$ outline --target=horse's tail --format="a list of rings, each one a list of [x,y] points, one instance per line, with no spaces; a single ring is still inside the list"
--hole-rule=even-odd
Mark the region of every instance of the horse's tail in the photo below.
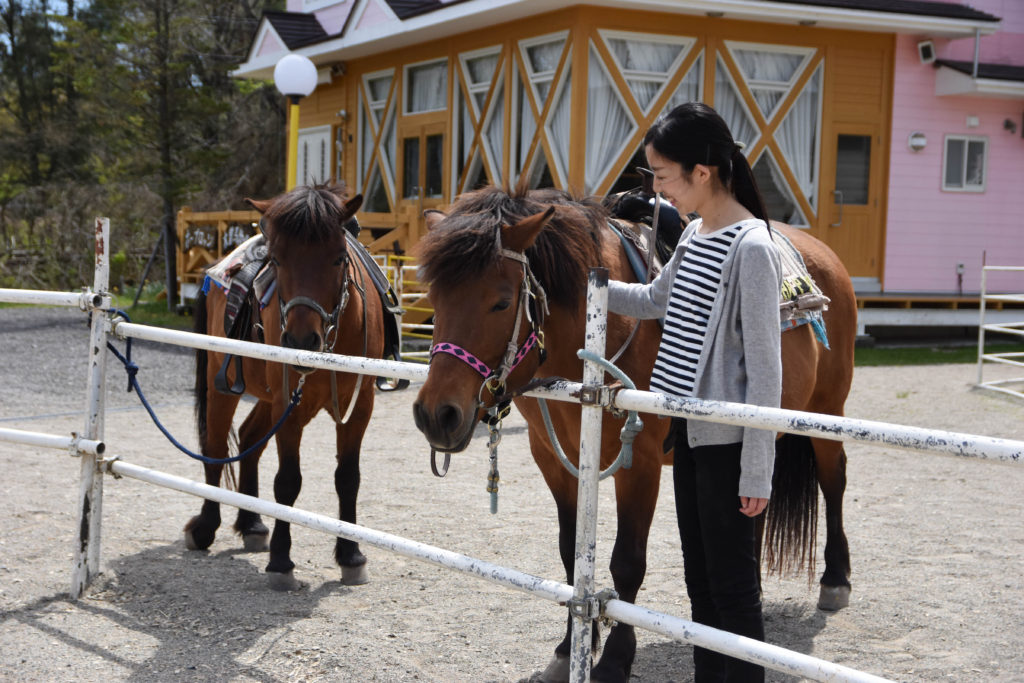
[[[766,521],[765,557],[768,571],[784,574],[797,572],[805,566],[809,577],[813,577],[815,570],[818,489],[815,456],[810,438],[804,435],[784,434],[776,443],[776,456],[773,480],[773,489]]]
[[[196,365],[196,372],[194,389],[197,432],[198,441],[201,446],[206,443],[207,423],[208,354],[206,350],[196,349],[195,353]],[[193,331],[198,334],[208,334],[208,319],[206,294],[200,292],[195,302],[194,311]]]

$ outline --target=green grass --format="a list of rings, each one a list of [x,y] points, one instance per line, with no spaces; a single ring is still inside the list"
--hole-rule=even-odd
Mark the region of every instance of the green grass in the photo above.
[[[168,309],[166,300],[162,299],[154,301],[141,301],[132,308],[133,295],[128,296],[114,296],[113,307],[125,311],[130,318],[131,322],[170,329],[191,331],[193,319],[191,315],[180,314]]]
[[[875,347],[859,347],[855,349],[855,366],[863,367],[874,366],[893,366],[962,363],[977,363],[977,344],[957,346],[923,346],[879,348]],[[986,344],[986,353],[1024,352],[1024,346],[1017,344],[1000,343],[1002,344]]]

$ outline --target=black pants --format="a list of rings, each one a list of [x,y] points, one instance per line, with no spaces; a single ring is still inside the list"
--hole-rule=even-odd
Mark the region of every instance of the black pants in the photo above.
[[[755,520],[741,513],[738,491],[741,448],[740,443],[689,448],[685,419],[677,423],[674,457],[674,485],[677,516],[684,561],[685,582],[691,605],[693,621],[754,639],[764,641],[764,628],[760,595],[759,567],[755,549]],[[762,667],[703,648],[694,647],[695,681],[764,681],[764,671]]]

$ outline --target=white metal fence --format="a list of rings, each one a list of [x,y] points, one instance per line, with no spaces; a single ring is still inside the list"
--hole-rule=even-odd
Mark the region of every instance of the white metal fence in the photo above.
[[[0,430],[0,440],[72,450],[81,457],[78,534],[74,558],[71,594],[79,597],[98,570],[101,535],[103,473],[125,476],[263,514],[460,571],[543,598],[574,606],[573,654],[570,660],[572,681],[589,680],[590,632],[593,612],[679,640],[750,661],[778,671],[817,680],[878,681],[876,676],[614,599],[602,600],[594,585],[597,478],[599,472],[600,424],[606,407],[752,426],[831,438],[883,442],[899,448],[1019,461],[1024,453],[1024,442],[792,411],[694,399],[680,400],[649,392],[621,390],[611,400],[612,406],[584,405],[582,419],[576,575],[573,587],[424,544],[130,464],[106,453],[103,441],[103,405],[107,334],[224,352],[310,367],[421,381],[428,371],[424,365],[293,350],[129,323],[120,318],[96,314],[91,319],[88,399],[84,433],[67,438],[8,429]],[[98,218],[96,268],[93,290],[75,294],[0,289],[0,301],[73,306],[96,313],[107,309],[109,223]],[[603,358],[607,291],[595,269],[588,291],[588,350]],[[583,385],[600,385],[604,371],[595,363],[585,362],[584,384],[564,381],[529,394],[555,400],[579,401]]]
[[[986,332],[1010,335],[1019,338],[1024,338],[1024,320],[1017,322],[985,323],[986,309],[989,302],[1001,302],[1024,303],[1024,293],[988,294],[988,277],[991,272],[1020,273],[1024,272],[1024,267],[1006,266],[984,266],[982,272],[979,312],[979,327],[977,373],[977,386],[983,388],[1015,396],[1024,399],[1024,374],[1009,378],[984,380],[984,370],[986,363],[1002,364],[1024,369],[1024,352],[1011,352],[985,353]],[[1021,311],[1021,318],[1024,319],[1024,311]]]

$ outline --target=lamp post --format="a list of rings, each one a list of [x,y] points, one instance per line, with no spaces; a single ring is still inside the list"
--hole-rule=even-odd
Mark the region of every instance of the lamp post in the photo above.
[[[274,71],[274,80],[276,88],[288,98],[290,104],[288,117],[289,125],[287,159],[286,191],[293,189],[296,183],[298,143],[299,109],[299,100],[313,92],[317,83],[317,71],[313,62],[304,56],[292,53],[287,55],[277,62]]]

